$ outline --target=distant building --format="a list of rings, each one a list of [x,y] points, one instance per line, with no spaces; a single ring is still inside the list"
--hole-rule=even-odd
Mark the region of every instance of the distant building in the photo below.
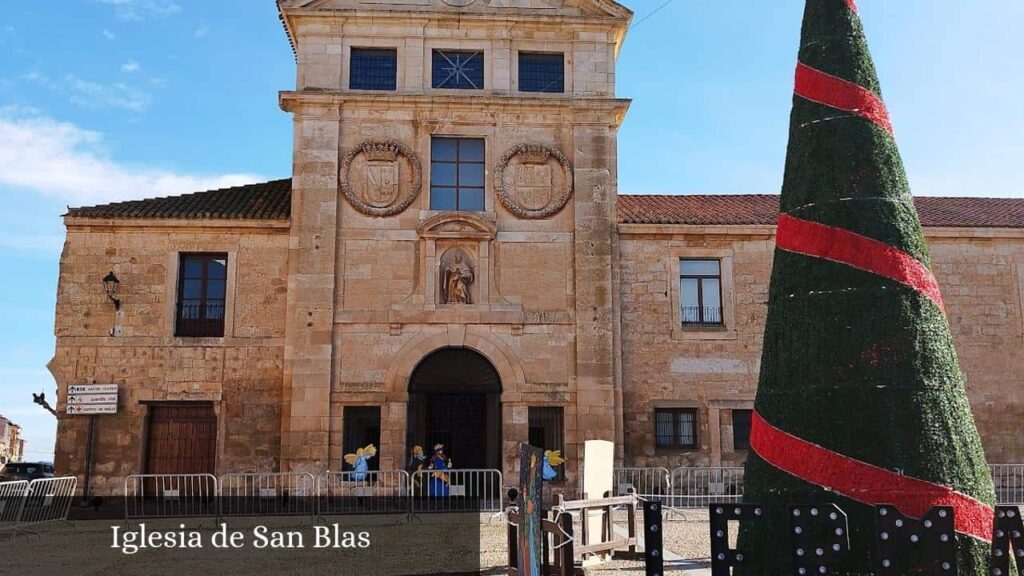
[[[24,452],[24,441],[21,437],[21,427],[4,417],[0,415],[0,464],[5,464],[9,462],[19,462],[23,460]]]

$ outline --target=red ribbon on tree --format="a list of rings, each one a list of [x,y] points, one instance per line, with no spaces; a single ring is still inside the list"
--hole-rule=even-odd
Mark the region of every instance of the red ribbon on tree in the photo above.
[[[898,282],[916,290],[944,310],[944,305],[937,281],[928,267],[910,255],[888,244],[842,229],[782,214],[778,219],[776,244],[779,249],[845,264]]]
[[[810,67],[800,62],[797,66],[795,82],[795,93],[802,98],[862,117],[875,123],[887,131],[891,136],[894,132],[886,106],[878,95],[854,83]]]
[[[867,505],[894,505],[905,515],[919,519],[936,506],[949,506],[953,508],[956,531],[989,543],[992,538],[993,508],[969,496],[955,491],[949,487],[902,475],[837,453],[798,438],[771,425],[754,411],[750,439],[751,448],[767,463],[797,478]]]

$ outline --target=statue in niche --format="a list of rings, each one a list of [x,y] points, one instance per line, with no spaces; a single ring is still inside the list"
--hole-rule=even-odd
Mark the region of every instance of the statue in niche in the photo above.
[[[454,259],[445,266],[442,262],[443,300],[444,304],[472,304],[471,292],[470,288],[475,279],[473,268],[465,259],[461,250],[457,250],[454,254]]]

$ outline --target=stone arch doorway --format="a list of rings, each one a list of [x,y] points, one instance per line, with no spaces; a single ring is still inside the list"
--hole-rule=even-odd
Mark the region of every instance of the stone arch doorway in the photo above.
[[[446,347],[433,352],[422,359],[410,375],[407,429],[407,453],[412,446],[421,445],[429,456],[435,443],[443,443],[455,469],[501,469],[501,402],[502,384],[498,372],[488,359],[478,352],[466,347]]]

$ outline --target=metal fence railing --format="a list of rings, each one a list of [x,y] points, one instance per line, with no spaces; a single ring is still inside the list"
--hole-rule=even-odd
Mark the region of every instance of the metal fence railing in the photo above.
[[[222,475],[219,480],[219,511],[221,516],[315,516],[317,511],[317,482],[312,473],[241,473]]]
[[[68,517],[77,486],[77,477],[63,477],[32,480],[29,484],[27,496],[23,505],[18,523],[20,528],[56,521],[66,521]]]
[[[994,483],[998,505],[1024,505],[1024,464],[994,464],[990,466]]]
[[[127,476],[124,484],[125,520],[147,518],[177,518],[217,516],[219,512],[216,498],[219,494],[218,479],[210,474],[148,474]]]
[[[357,514],[385,514],[409,512],[410,476],[405,470],[393,471],[343,472],[328,472],[318,478],[317,482],[318,502],[318,515],[323,516]]]
[[[502,512],[502,473],[498,470],[488,469],[439,470],[424,470],[414,473],[411,478],[411,486],[412,512]]]
[[[77,477],[35,479],[31,481],[21,481],[0,483],[0,531],[21,531],[27,528],[51,522],[66,521],[68,517],[77,486]]]
[[[713,503],[722,503],[741,502],[743,495],[743,479],[744,469],[740,467],[686,467],[674,470],[671,476],[672,496],[670,506],[677,508],[701,508]]]
[[[29,481],[13,481],[0,483],[0,531],[16,527],[21,516],[21,512],[28,494],[29,485]]]
[[[666,468],[658,467],[628,467],[613,469],[613,496],[621,496],[633,494],[645,500],[669,503],[672,492],[671,474]]]

